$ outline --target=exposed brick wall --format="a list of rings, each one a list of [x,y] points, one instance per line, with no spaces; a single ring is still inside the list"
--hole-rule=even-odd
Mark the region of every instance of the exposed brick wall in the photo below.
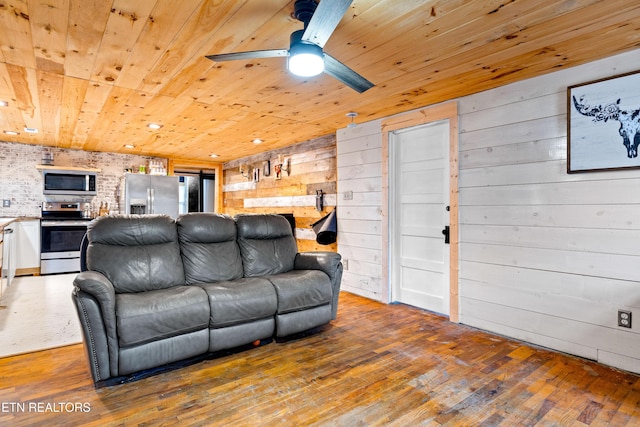
[[[122,154],[53,148],[34,145],[5,142],[0,141],[0,199],[9,199],[12,207],[4,208],[0,202],[0,217],[39,216],[44,197],[42,193],[43,189],[42,174],[35,166],[42,163],[42,154],[49,149],[54,155],[54,165],[62,167],[67,166],[96,168],[101,169],[98,179],[97,196],[88,199],[93,209],[97,211],[102,202],[107,202],[112,212],[119,210],[119,201],[121,189],[121,182],[126,168],[133,168],[137,169],[139,165],[148,163],[151,159],[164,161],[164,159]],[[73,201],[78,199],[62,196],[55,196],[58,200]]]

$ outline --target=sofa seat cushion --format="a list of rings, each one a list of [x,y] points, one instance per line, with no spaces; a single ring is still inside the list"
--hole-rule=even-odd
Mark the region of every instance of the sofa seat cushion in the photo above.
[[[237,279],[232,281],[224,281],[199,285],[204,289],[208,296],[210,307],[210,328],[218,328],[248,322],[272,316],[276,313],[277,301],[276,293],[270,282],[263,278],[254,277]]]
[[[116,295],[116,320],[119,345],[123,347],[142,344],[208,328],[209,319],[209,306],[206,294],[203,289],[193,286],[178,286],[170,288],[138,293],[124,293]]]
[[[293,270],[285,273],[269,276],[268,277],[276,290],[278,301],[277,313],[282,314],[297,311],[330,303],[332,296],[332,289],[329,277],[323,272],[316,270]]]

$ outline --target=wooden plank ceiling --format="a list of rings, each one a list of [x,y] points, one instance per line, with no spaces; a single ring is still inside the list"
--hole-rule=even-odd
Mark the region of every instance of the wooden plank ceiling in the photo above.
[[[640,43],[640,4],[626,0],[354,0],[324,50],[377,85],[361,95],[325,74],[305,81],[287,73],[285,58],[215,63],[204,57],[208,54],[267,49],[288,48],[290,33],[303,27],[292,15],[293,0],[7,0],[0,3],[0,98],[10,104],[0,108],[0,131],[17,131],[18,135],[0,134],[0,140],[66,148],[140,154],[179,159],[208,160],[213,152],[223,162],[330,134],[350,123],[345,113],[358,112],[357,123],[440,102],[637,48]],[[152,122],[164,125],[156,132],[146,126]],[[26,133],[24,127],[38,129],[38,134]],[[252,144],[253,138],[262,138],[263,144]]]

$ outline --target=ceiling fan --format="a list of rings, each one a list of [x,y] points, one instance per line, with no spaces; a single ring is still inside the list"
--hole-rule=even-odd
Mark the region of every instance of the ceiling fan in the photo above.
[[[333,77],[360,93],[365,91],[375,85],[347,66],[323,51],[323,47],[337,26],[353,0],[322,0],[319,4],[314,0],[296,0],[294,7],[294,17],[304,23],[304,29],[293,32],[290,37],[290,50],[282,49],[262,50],[222,54],[207,55],[206,58],[217,62],[234,60],[279,57],[288,57],[288,69],[294,74],[304,77],[309,77],[317,75],[323,72]]]

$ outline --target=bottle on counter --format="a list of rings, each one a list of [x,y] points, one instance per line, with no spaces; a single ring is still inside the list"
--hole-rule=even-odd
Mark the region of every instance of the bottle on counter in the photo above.
[[[108,204],[108,202],[101,202],[98,214],[99,216],[103,216],[108,215],[109,211]]]

